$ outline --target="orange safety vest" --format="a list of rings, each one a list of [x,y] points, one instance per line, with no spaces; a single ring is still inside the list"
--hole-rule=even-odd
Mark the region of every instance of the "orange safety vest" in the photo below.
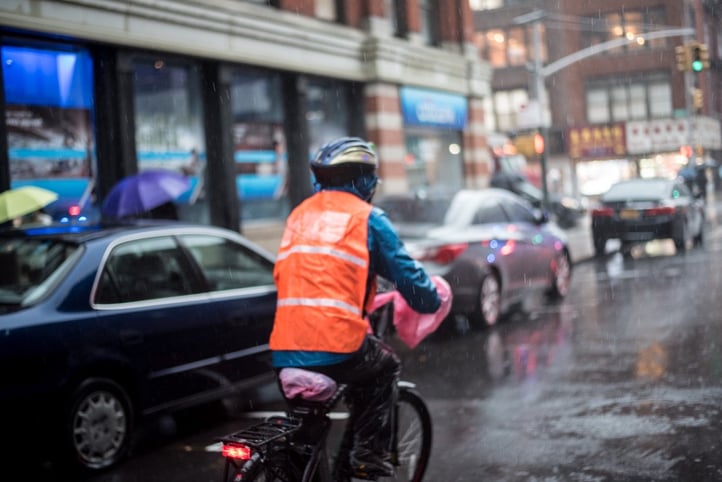
[[[368,220],[372,206],[351,193],[339,191],[321,191],[302,202],[289,216],[282,239],[274,270],[274,274],[278,295],[277,308],[269,345],[272,350],[324,351],[338,353],[350,353],[359,349],[367,332],[368,324],[364,317],[365,302],[370,306],[375,290],[375,281],[367,302],[366,292],[369,269],[368,234]]]

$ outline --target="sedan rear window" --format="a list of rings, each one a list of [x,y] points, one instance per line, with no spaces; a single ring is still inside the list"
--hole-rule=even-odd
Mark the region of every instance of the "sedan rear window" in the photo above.
[[[385,211],[390,220],[395,223],[418,223],[443,224],[445,216],[450,202],[450,198],[401,198],[397,199],[391,198],[378,201],[377,206]]]
[[[667,198],[670,194],[670,182],[666,180],[653,181],[647,180],[632,180],[615,184],[610,188],[608,192],[603,195],[603,200],[608,201],[613,201],[631,199],[637,199],[635,200],[646,199],[653,200]]]
[[[77,245],[48,239],[6,238],[0,240],[0,303],[6,305],[27,306],[34,303],[50,290],[54,283],[64,275],[75,260],[80,249]]]

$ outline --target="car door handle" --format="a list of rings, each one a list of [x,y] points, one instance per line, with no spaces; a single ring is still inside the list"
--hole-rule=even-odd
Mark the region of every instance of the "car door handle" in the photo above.
[[[142,334],[138,331],[132,330],[122,330],[120,333],[120,338],[123,343],[130,345],[139,344],[143,342],[143,338]]]

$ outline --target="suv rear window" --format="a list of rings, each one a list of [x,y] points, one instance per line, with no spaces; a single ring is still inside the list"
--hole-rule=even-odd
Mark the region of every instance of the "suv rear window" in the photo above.
[[[27,306],[34,303],[49,291],[54,284],[56,280],[60,279],[72,263],[79,251],[78,245],[47,239],[17,238],[1,238],[0,244],[0,304],[4,305]]]

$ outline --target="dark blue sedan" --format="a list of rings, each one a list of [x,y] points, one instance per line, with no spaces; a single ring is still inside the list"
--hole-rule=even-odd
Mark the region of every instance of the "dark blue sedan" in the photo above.
[[[91,471],[110,467],[127,455],[137,422],[146,417],[215,400],[273,380],[267,341],[272,327],[276,296],[272,273],[274,258],[235,232],[213,227],[159,222],[140,222],[118,226],[87,226],[63,225],[0,231],[0,424],[3,428],[3,442],[14,441],[13,433],[56,441],[51,451],[61,463]]]

